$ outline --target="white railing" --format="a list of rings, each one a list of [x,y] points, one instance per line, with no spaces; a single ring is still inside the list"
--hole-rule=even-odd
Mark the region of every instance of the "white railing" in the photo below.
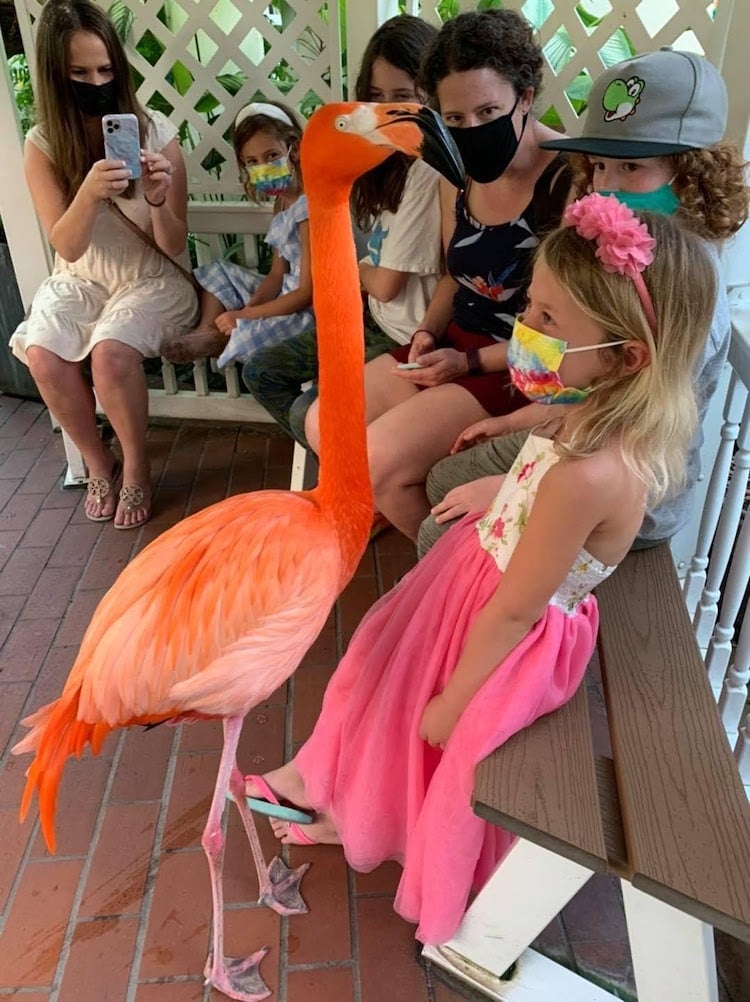
[[[734,750],[742,778],[750,795],[750,715],[747,704],[750,675],[750,621],[746,621],[745,613],[750,577],[750,518],[745,517],[750,455],[750,286],[743,286],[730,293],[732,324],[732,342],[729,354],[729,378],[724,400],[720,439],[707,491],[695,549],[684,582],[684,596],[694,627],[729,740]]]

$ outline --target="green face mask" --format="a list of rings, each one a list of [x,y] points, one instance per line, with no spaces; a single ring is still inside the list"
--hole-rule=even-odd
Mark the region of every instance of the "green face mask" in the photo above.
[[[665,184],[651,192],[633,192],[601,190],[597,193],[605,197],[612,195],[635,212],[642,211],[650,211],[666,215],[671,215],[675,213],[681,204],[677,196],[672,189],[671,182]]]

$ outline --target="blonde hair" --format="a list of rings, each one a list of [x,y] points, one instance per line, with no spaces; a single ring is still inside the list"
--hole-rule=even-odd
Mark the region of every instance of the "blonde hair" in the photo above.
[[[716,269],[704,241],[671,218],[653,213],[639,214],[656,241],[654,261],[641,273],[653,303],[656,316],[656,333],[651,330],[634,283],[624,275],[606,272],[596,257],[597,241],[583,238],[571,226],[556,230],[544,240],[537,253],[584,313],[603,328],[612,341],[641,341],[648,346],[650,362],[632,375],[624,371],[625,361],[621,350],[602,350],[601,355],[612,363],[608,373],[594,381],[592,391],[578,410],[577,422],[566,442],[557,446],[562,455],[584,456],[593,454],[615,438],[620,441],[625,462],[647,485],[650,506],[659,502],[668,493],[677,490],[684,481],[687,451],[698,421],[693,381],[695,368],[711,324],[717,289]]]
[[[689,150],[660,158],[670,165],[674,176],[672,187],[681,204],[677,212],[678,219],[703,237],[717,242],[736,233],[747,218],[750,190],[745,179],[746,164],[736,144],[725,141],[703,149]],[[573,177],[573,188],[580,197],[593,189],[593,163],[597,157],[575,152],[569,156]],[[627,160],[627,156],[615,158]]]
[[[241,151],[245,144],[258,132],[266,132],[287,145],[290,151],[289,160],[296,170],[301,183],[299,146],[302,136],[302,126],[294,112],[285,104],[275,101],[267,101],[266,103],[283,111],[289,120],[288,124],[275,117],[261,113],[246,116],[234,127],[232,139],[238,167],[240,171],[240,180],[248,198],[257,203],[258,199],[254,186],[250,183],[241,160]]]

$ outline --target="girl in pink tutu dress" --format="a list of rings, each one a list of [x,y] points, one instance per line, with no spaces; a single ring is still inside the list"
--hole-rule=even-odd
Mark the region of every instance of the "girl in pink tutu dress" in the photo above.
[[[691,373],[710,325],[715,295],[715,271],[700,241],[667,216],[644,215],[642,223],[618,200],[592,194],[567,208],[564,227],[549,235],[537,253],[526,310],[516,323],[508,351],[509,374],[517,388],[536,401],[573,403],[562,420],[536,429],[524,446],[485,516],[469,516],[448,532],[418,565],[366,614],[328,687],[315,731],[290,764],[263,777],[246,777],[249,796],[282,799],[317,813],[306,828],[276,820],[273,827],[283,842],[340,841],[350,866],[365,872],[392,858],[404,866],[395,904],[398,914],[418,924],[417,938],[426,943],[442,943],[455,932],[472,889],[482,885],[511,844],[511,836],[473,815],[470,803],[475,765],[514,733],[564,704],[578,688],[594,646],[599,618],[591,589],[608,575],[627,552],[643,518],[644,508],[679,483],[696,416]]]

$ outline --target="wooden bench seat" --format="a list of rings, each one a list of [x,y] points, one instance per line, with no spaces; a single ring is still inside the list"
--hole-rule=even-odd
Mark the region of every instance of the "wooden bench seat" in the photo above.
[[[714,1002],[718,997],[711,925],[750,942],[750,807],[725,735],[667,546],[631,554],[597,592],[601,616],[598,647],[612,758],[596,747],[585,685],[566,706],[515,736],[480,765],[475,779],[475,813],[521,837],[470,908],[453,940],[425,954],[497,998],[566,1002],[611,999],[615,997],[525,949],[595,871],[620,876],[639,1002]],[[510,979],[499,977],[520,957]]]

